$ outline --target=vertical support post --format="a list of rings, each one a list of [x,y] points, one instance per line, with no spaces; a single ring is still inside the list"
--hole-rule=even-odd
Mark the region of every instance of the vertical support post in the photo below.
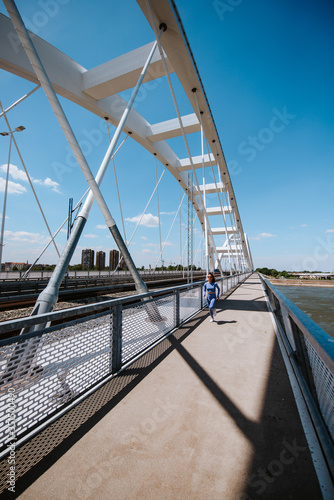
[[[67,240],[68,240],[71,233],[72,227],[72,222],[73,204],[73,198],[69,198],[68,218],[67,235]]]
[[[202,117],[202,112],[200,112],[201,124],[201,145],[202,167],[203,189],[203,197],[204,219],[204,227],[205,249],[205,256],[206,274],[210,271],[209,261],[208,240],[208,222],[206,206],[206,189],[205,174],[204,151],[204,135]],[[195,93],[196,100],[198,106],[197,97]],[[209,153],[210,156],[210,150]]]
[[[191,275],[191,283],[193,283],[193,270],[194,252],[193,248],[194,246],[194,215],[193,188],[193,175],[192,173],[191,184],[191,272],[190,277]]]
[[[193,186],[192,173],[188,173],[188,208],[187,235],[188,239],[187,244],[188,249],[187,268],[187,283],[192,283],[193,279],[192,267],[193,261],[192,263],[193,257]]]
[[[178,328],[180,324],[180,291],[178,290],[176,290],[175,297],[175,310],[174,314],[175,328]]]
[[[6,174],[5,189],[4,198],[4,202],[2,216],[1,232],[0,251],[0,272],[1,274],[2,256],[3,249],[4,243],[3,244],[4,237],[4,230],[5,224],[6,210],[7,196],[8,186],[9,176],[10,162],[11,152],[12,138],[12,134],[10,134],[9,150],[8,157],[8,161]]]
[[[122,305],[117,305],[112,308],[112,325],[111,358],[111,373],[114,374],[118,372],[121,368],[122,364]]]
[[[289,318],[293,334],[294,341],[296,348],[294,352],[295,358],[297,362],[301,372],[305,380],[315,402],[319,408],[318,398],[315,386],[313,377],[312,370],[309,360],[308,353],[303,333],[300,331],[298,327],[290,317]]]

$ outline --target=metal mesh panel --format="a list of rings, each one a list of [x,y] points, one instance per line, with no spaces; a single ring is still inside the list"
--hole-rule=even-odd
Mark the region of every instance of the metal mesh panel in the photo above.
[[[64,404],[108,374],[110,363],[110,314],[102,317],[74,325],[30,339],[2,347],[0,361],[2,382],[0,386],[0,441],[2,445],[8,438],[8,429],[7,418],[13,408],[15,415],[15,437],[19,437],[27,430],[42,420]],[[27,348],[31,348],[32,356],[24,362],[17,363],[18,356]],[[27,371],[28,364],[34,356],[33,365]]]
[[[314,383],[316,388],[319,403],[321,412],[333,439],[334,437],[334,375],[307,339],[305,338],[306,345],[310,363],[312,370]]]
[[[180,292],[180,322],[184,321],[199,310],[201,309],[201,287],[197,287],[191,289]]]
[[[167,296],[169,297],[156,300],[145,304],[143,303],[123,309],[122,328],[122,363],[126,362],[152,344],[174,328],[174,318],[175,296]]]

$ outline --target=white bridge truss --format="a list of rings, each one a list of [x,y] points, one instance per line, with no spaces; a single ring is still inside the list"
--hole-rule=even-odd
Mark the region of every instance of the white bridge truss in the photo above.
[[[175,73],[194,112],[185,116],[179,116],[176,106],[175,118],[151,124],[140,114],[132,108],[123,130],[156,157],[169,171],[188,194],[188,173],[192,171],[193,187],[192,192],[193,206],[206,238],[206,250],[208,267],[242,272],[252,270],[253,266],[247,238],[244,232],[234,192],[220,141],[202,83],[174,1],[170,0],[136,0],[152,29],[152,41],[156,38],[162,22],[167,26],[160,39],[161,47],[155,52],[145,78],[144,83],[163,77],[168,79],[169,74]],[[36,35],[32,35],[33,43],[56,93],[86,109],[117,127],[128,103],[118,94],[135,86],[153,42],[91,69],[87,69]],[[40,84],[23,48],[18,41],[10,18],[0,14],[0,67],[34,83]],[[186,144],[189,134],[202,132],[202,154],[198,156],[178,157],[168,140],[182,135]],[[217,206],[206,208],[206,196],[217,193]],[[218,173],[214,183],[207,184],[205,171]],[[210,221],[217,220],[217,216],[222,217],[218,228]],[[205,154],[203,144],[209,152]]]

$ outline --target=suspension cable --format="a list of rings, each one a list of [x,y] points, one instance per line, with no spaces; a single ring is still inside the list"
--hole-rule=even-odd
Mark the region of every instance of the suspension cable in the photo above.
[[[117,178],[115,163],[114,158],[112,158],[113,167],[114,173],[115,181],[117,192],[119,204],[120,211],[124,238],[125,244],[127,244],[126,232],[125,227],[123,215],[122,207],[119,190]]]
[[[128,246],[130,245],[133,238],[142,220],[143,216],[144,216],[149,205],[161,180],[163,176],[166,171],[166,167],[165,167],[155,187],[147,204],[144,211],[141,215],[141,216],[137,223],[136,227],[127,245]]]
[[[182,210],[180,210],[180,227],[179,225],[180,233],[180,259],[179,264],[183,269],[183,261],[182,244]],[[179,203],[181,203],[181,187],[179,183]]]
[[[155,170],[157,189],[156,188],[157,196],[157,206],[158,210],[159,228],[159,235],[160,253],[161,265],[163,268],[163,262],[162,258],[163,258],[162,252],[163,252],[162,248],[161,231],[161,220],[160,216],[159,199],[158,183],[157,170],[157,166],[156,153],[154,157],[155,161]]]
[[[199,251],[202,246],[202,244],[204,237],[204,233],[202,233],[199,244],[196,251],[194,258],[194,262],[196,259],[197,255]],[[201,264],[202,266],[202,263]]]
[[[6,113],[8,112],[23,101],[24,100],[31,95],[42,86],[40,84],[38,85],[28,93],[23,96],[11,105],[5,110],[0,113],[0,118]]]
[[[204,202],[205,228],[206,226],[206,239],[208,239],[208,235],[207,233],[208,227],[212,228],[209,223],[206,209],[205,190],[205,184],[204,186],[205,181],[204,164],[204,132],[202,116],[203,113],[200,110],[196,91],[194,93],[195,100],[197,107],[197,111],[200,118],[201,132],[201,140],[202,158],[203,180]],[[217,251],[215,244],[214,245],[214,249],[217,260],[218,265],[222,273],[222,270],[218,252]],[[206,243],[207,260],[209,259],[208,250],[208,240]],[[208,147],[207,148],[209,159],[211,165],[211,160],[210,151]],[[206,262],[207,266],[207,273],[209,270],[209,264],[210,263]],[[215,182],[216,191],[218,188],[217,183]],[[211,236],[214,243],[214,240],[211,230]]]
[[[206,147],[208,152],[210,164],[211,169],[215,185],[217,191],[217,195],[221,211],[223,217],[224,225],[226,232],[227,247],[229,260],[230,264],[230,269],[231,267],[231,256],[232,255],[233,262],[235,266],[234,259],[232,249],[231,250],[231,255],[230,254],[230,241],[229,239],[227,227],[226,220],[224,212],[224,207],[221,201],[220,196],[220,192],[222,193],[223,192],[222,185],[220,187],[221,192],[219,190],[214,171],[210,154],[210,151],[209,146],[207,140],[206,141]]]
[[[23,275],[22,277],[25,278],[27,277],[40,258],[44,253],[51,243],[53,239],[50,239],[46,246],[44,248],[35,260],[34,262]],[[80,208],[82,201],[86,196],[90,190],[90,188],[88,188],[84,194],[77,203],[75,207],[73,208],[72,213],[76,210]],[[69,214],[55,233],[54,232],[53,238],[55,238],[69,219],[70,215]]]
[[[9,172],[10,166],[11,151],[12,141],[12,135],[10,135],[10,139],[8,157],[6,173],[5,187],[4,196],[4,201],[3,205],[1,230],[0,245],[0,271],[1,273],[2,258],[3,250],[4,242],[3,244],[4,237],[4,233],[6,214],[7,197],[8,189]]]
[[[235,247],[236,259],[240,267],[239,249],[234,232],[233,231],[231,239],[234,240]],[[231,205],[226,188],[225,192],[221,189],[222,198],[224,204],[224,195],[225,193],[225,197],[227,206],[231,206]],[[228,214],[231,226],[231,228],[235,227],[235,222],[233,221],[231,212],[230,210]],[[217,159],[218,165],[218,166],[219,167],[219,161],[216,146],[214,142],[215,151]],[[235,262],[234,261],[235,271],[236,269],[237,271]],[[219,172],[219,168],[218,169]]]
[[[58,250],[57,246],[53,237],[49,226],[46,219],[45,215],[41,206],[32,182],[24,162],[11,128],[7,117],[2,105],[1,100],[0,102],[0,106],[8,128],[20,159],[23,167],[28,179],[28,181],[32,190],[37,203],[43,218],[48,231],[57,253],[58,257],[60,257],[60,254]]]
[[[168,234],[165,241],[163,247],[162,246],[161,256],[163,251],[167,243],[171,232],[178,215],[180,209],[185,196],[185,192],[184,194],[178,208]],[[162,257],[160,256],[156,264],[155,268],[156,268],[160,258]]]
[[[129,136],[130,135],[127,135],[116,150],[114,154],[112,155],[112,159],[114,174],[118,198],[120,211],[123,230],[124,240],[125,240],[125,244],[127,244],[126,233],[123,215],[121,200],[119,190],[118,181],[117,177],[115,164],[114,157],[123,145]],[[109,128],[108,117],[105,118],[107,125],[107,129],[108,133],[109,143],[111,142],[111,138]]]

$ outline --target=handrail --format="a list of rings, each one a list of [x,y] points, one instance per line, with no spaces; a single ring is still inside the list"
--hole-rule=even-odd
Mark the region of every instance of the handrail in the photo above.
[[[258,272],[278,327],[279,332],[306,404],[326,460],[329,471],[334,482],[334,401],[333,397],[334,387],[334,342],[332,337],[319,326],[273,285]]]

